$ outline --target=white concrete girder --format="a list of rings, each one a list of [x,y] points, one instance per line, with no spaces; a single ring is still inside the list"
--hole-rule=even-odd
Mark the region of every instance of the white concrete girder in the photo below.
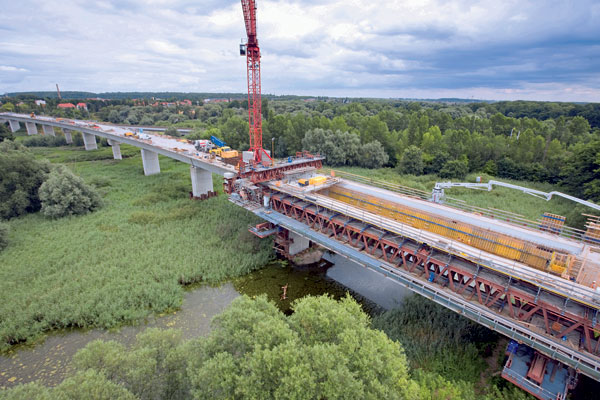
[[[37,127],[35,123],[33,122],[26,122],[26,128],[28,135],[37,135],[38,133]]]
[[[85,150],[96,150],[97,148],[97,144],[95,135],[83,132],[82,133]]]
[[[160,173],[160,166],[158,157],[158,153],[145,149],[141,149],[142,160],[143,164],[144,173],[146,176],[155,174]]]
[[[53,126],[49,125],[42,125],[43,129],[43,133],[46,135],[52,136],[56,136],[55,133]]]
[[[67,144],[71,144],[73,143],[72,134],[71,136],[71,131],[65,128],[61,128],[64,134],[65,138]]]
[[[191,179],[192,183],[192,193],[194,197],[199,197],[213,191],[213,186],[212,173],[206,170],[194,166],[190,166]]]
[[[19,130],[20,129],[20,125],[19,121],[13,120],[9,120],[9,122],[10,128],[13,133]]]

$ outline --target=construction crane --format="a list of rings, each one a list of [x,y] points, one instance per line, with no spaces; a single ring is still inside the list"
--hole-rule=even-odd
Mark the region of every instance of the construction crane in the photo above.
[[[267,156],[272,164],[272,159],[265,151],[262,146],[262,133],[261,100],[260,51],[258,43],[256,25],[256,0],[241,0],[244,17],[247,36],[247,42],[240,45],[240,56],[246,56],[247,66],[248,98],[249,129],[250,147],[250,151],[253,152],[254,161],[260,164],[263,160],[263,154]]]
[[[432,192],[432,201],[442,204],[445,197],[444,189],[448,189],[454,187],[461,187],[491,191],[494,186],[500,186],[521,191],[524,193],[549,201],[554,196],[559,196],[584,205],[596,210],[600,210],[600,205],[587,201],[556,191],[549,192],[549,193],[521,186],[499,181],[491,180],[486,183],[469,183],[447,182],[437,182]]]
[[[58,84],[57,82],[56,86],[57,92],[57,96],[59,100],[62,98],[61,95]]]

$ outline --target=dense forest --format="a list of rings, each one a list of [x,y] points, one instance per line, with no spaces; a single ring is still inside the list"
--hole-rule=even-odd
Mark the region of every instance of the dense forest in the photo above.
[[[396,100],[287,98],[263,98],[263,142],[266,149],[273,148],[275,156],[284,157],[305,149],[324,154],[330,166],[392,167],[402,174],[436,174],[447,179],[462,179],[470,172],[479,172],[498,177],[560,184],[567,193],[600,202],[600,104],[546,103],[525,101],[488,103],[413,102]],[[163,93],[160,101],[155,99],[85,100],[88,110],[56,109],[57,99],[47,98],[46,106],[35,106],[32,96],[4,100],[3,111],[33,112],[78,118],[91,118],[114,123],[134,125],[157,125],[193,128],[191,138],[207,138],[211,135],[221,137],[233,148],[248,148],[247,101],[237,99],[215,102],[206,97],[185,103],[172,93]]]

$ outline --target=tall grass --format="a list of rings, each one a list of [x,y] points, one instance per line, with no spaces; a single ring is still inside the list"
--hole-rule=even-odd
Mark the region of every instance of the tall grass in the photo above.
[[[83,216],[51,220],[38,213],[9,221],[10,228],[9,245],[0,255],[0,350],[16,343],[32,340],[47,330],[71,327],[112,326],[142,318],[150,313],[176,308],[182,303],[183,285],[203,281],[212,283],[247,273],[265,264],[271,256],[269,242],[256,240],[247,230],[247,226],[257,222],[256,216],[228,202],[224,196],[199,202],[187,199],[191,185],[188,165],[160,157],[161,174],[145,177],[140,157],[123,146],[125,152],[132,156],[121,161],[113,161],[110,147],[91,152],[67,148],[33,148],[37,156],[64,163],[87,182],[96,186],[103,195],[105,204],[102,210]],[[215,188],[220,189],[220,179],[215,176]]]

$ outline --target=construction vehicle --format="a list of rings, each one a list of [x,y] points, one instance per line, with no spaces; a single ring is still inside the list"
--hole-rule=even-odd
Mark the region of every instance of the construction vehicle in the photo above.
[[[327,177],[323,176],[316,176],[308,179],[304,178],[305,179],[300,179],[298,180],[298,184],[303,187],[311,185],[320,185],[326,182],[327,181]]]
[[[239,154],[237,150],[233,150],[228,146],[227,146],[225,142],[214,136],[211,136],[210,140],[216,147],[209,150],[210,153],[223,158],[238,158]]]
[[[125,132],[124,136],[126,137],[137,138],[135,139],[140,138],[136,134],[130,131],[126,132]]]
[[[210,150],[210,153],[223,158],[230,158],[239,157],[239,153],[237,150],[233,150],[228,146],[222,146],[224,147],[220,147],[213,149]]]
[[[209,140],[197,140],[193,142],[194,146],[195,147],[197,151],[208,152],[214,148],[214,143]]]

